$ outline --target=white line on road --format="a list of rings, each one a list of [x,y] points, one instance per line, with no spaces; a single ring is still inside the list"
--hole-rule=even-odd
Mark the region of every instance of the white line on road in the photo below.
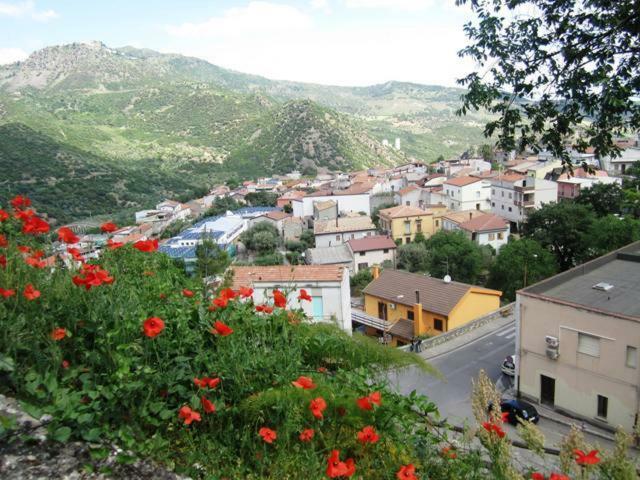
[[[509,333],[514,332],[515,332],[515,326],[512,326],[498,333],[496,333],[496,336],[503,336]],[[509,338],[508,336],[507,338]]]
[[[437,358],[445,356],[467,347],[472,344],[476,343],[486,338],[495,334],[495,332],[491,331],[464,344],[454,348],[448,351],[443,352],[426,359],[430,362],[432,362]],[[505,329],[508,330],[509,328]]]
[[[507,335],[503,338],[507,339],[511,339],[515,337],[516,336],[516,332],[514,331],[508,335]]]

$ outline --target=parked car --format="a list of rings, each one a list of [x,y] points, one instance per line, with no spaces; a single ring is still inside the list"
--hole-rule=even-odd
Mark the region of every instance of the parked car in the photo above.
[[[506,357],[501,366],[501,371],[505,374],[509,376],[515,376],[515,366],[517,359],[518,355],[510,355]]]
[[[508,413],[507,421],[514,425],[518,425],[518,418],[524,421],[529,421],[537,424],[539,420],[539,415],[535,407],[529,403],[518,399],[509,399],[507,400],[502,400],[500,404],[501,412]]]

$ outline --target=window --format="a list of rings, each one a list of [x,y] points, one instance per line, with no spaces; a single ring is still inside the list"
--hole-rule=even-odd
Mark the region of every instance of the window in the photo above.
[[[358,271],[369,268],[368,267],[368,263],[367,262],[363,262],[358,264]]]
[[[508,199],[512,199],[512,193],[509,193],[508,197],[510,198]]]
[[[353,232],[351,235],[351,239],[355,239],[356,236]]]
[[[443,329],[443,321],[440,319],[434,319],[434,329],[440,331],[444,330]]]
[[[405,240],[405,244],[409,244],[411,241],[411,237],[406,237]]]
[[[608,402],[608,398],[604,396],[600,395],[597,395],[597,416],[604,419],[607,418]]]
[[[385,254],[389,252],[389,249],[383,249],[383,253]]]
[[[336,235],[336,240],[340,241],[339,240],[341,239],[340,235]]]
[[[495,235],[494,233],[490,233],[489,236],[489,241],[494,241],[495,239]]]
[[[502,191],[501,194],[502,197],[504,197],[504,191]]]
[[[416,231],[418,232],[422,232],[422,224],[421,220],[417,220],[416,223]]]
[[[600,357],[600,339],[594,336],[582,333],[578,333],[578,352],[591,356],[596,357]]]
[[[497,237],[500,241],[501,240],[504,238],[504,234],[503,232],[499,232],[497,235]]]
[[[480,192],[478,191],[476,191],[476,198],[480,198]]]
[[[439,220],[435,220],[435,226],[438,227],[439,227]]]
[[[492,207],[495,207],[495,202],[492,202]]]
[[[512,207],[508,207],[508,211],[511,212],[512,211]]]
[[[365,253],[367,252],[361,251],[363,252],[359,252],[360,257],[361,256],[365,256]]]
[[[626,349],[626,366],[630,368],[637,368],[637,348],[632,346],[627,346]]]
[[[492,189],[492,195],[495,195],[495,189]]]
[[[413,321],[414,319],[414,311],[412,310],[407,310],[407,317],[408,319]]]
[[[504,205],[501,205],[501,209],[504,210]]]
[[[410,206],[410,201],[406,201],[405,204],[406,206]]]
[[[411,232],[411,222],[409,221],[405,221],[404,224],[404,233],[406,234],[410,234]]]

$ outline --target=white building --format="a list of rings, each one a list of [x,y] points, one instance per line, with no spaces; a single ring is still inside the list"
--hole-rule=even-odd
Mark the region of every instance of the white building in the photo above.
[[[353,273],[357,273],[363,269],[367,269],[373,266],[380,266],[383,262],[388,261],[395,267],[396,261],[396,251],[397,247],[394,241],[390,237],[378,235],[376,236],[371,236],[359,239],[350,240],[346,243],[352,255],[352,269]]]
[[[232,288],[237,289],[243,286],[254,288],[253,299],[256,305],[266,303],[273,305],[273,290],[278,289],[286,295],[288,300],[287,309],[302,309],[308,318],[315,322],[332,322],[350,334],[352,330],[351,319],[351,307],[349,269],[338,265],[288,265],[286,266],[257,266],[233,267],[233,283]],[[301,289],[305,289],[312,298],[311,302],[297,300]]]
[[[166,200],[156,205],[156,210],[169,213],[172,215],[173,221],[187,219],[191,215],[191,211],[188,205],[176,201],[170,200]]]
[[[602,167],[611,174],[616,175],[621,175],[625,174],[627,169],[628,169],[636,162],[640,162],[640,147],[631,147],[623,150],[620,157],[613,158],[609,156],[602,158]]]
[[[557,202],[558,193],[558,184],[552,181],[509,173],[497,177],[491,180],[491,212],[504,218],[511,222],[512,231],[517,230],[518,226],[525,220],[529,211],[541,208],[545,204]]]
[[[475,177],[468,176],[449,179],[443,185],[443,190],[446,197],[446,204],[449,210],[457,211],[474,209],[477,210],[491,210],[491,182]]]
[[[369,216],[354,216],[352,217],[341,217],[336,219],[316,221],[314,224],[314,231],[316,247],[326,247],[340,245],[352,239],[362,238],[368,236],[373,236],[376,232],[376,228]]]
[[[277,230],[279,235],[283,237],[284,229],[284,221],[293,216],[289,213],[281,211],[274,210],[253,218],[249,222],[249,226],[251,227],[261,222],[265,222],[269,223],[274,226]]]
[[[471,210],[445,214],[442,220],[443,229],[450,231],[460,230],[471,240],[481,246],[488,245],[492,247],[497,251],[508,242],[510,234],[510,227],[508,222],[502,217],[489,213],[482,212],[475,210]]]
[[[371,214],[370,205],[370,196],[373,185],[369,184],[356,183],[349,188],[344,190],[330,190],[319,191],[298,199],[292,199],[291,203],[293,207],[293,215],[299,217],[311,217],[313,214],[313,206],[314,202],[332,200],[338,204],[338,209],[341,214],[353,212],[363,212],[367,215]]]

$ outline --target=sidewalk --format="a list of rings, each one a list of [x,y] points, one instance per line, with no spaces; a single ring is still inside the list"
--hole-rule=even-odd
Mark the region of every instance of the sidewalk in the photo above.
[[[488,323],[468,332],[443,343],[420,352],[420,356],[426,360],[429,360],[454,351],[470,344],[496,332],[506,326],[514,322],[513,314],[506,317],[499,316]]]
[[[609,430],[598,427],[590,423],[560,413],[552,409],[541,404],[536,404],[536,408],[541,417],[570,428],[574,424],[585,433],[592,435],[599,438],[613,442],[615,442],[615,434]]]

